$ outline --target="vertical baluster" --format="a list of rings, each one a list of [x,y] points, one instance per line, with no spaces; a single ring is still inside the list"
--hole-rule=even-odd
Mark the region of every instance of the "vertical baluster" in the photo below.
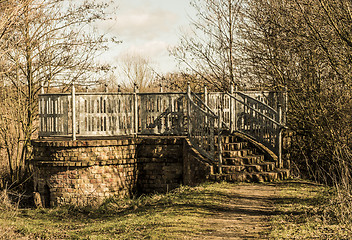
[[[221,126],[222,118],[221,111],[219,108],[218,113],[218,120],[219,118],[218,123],[219,121],[218,128],[218,163],[219,173],[222,174],[222,141],[221,130]]]
[[[235,114],[234,107],[234,101],[233,97],[230,97],[229,100],[229,108],[230,114],[229,112],[230,118],[229,122],[230,128],[230,132],[233,133],[235,128],[234,127],[234,118]],[[230,95],[233,96],[234,96],[234,87],[235,86],[231,85],[230,90]]]
[[[138,133],[138,116],[139,118],[138,109],[138,99],[137,90],[138,92],[137,84],[135,84],[134,87],[134,96],[133,94],[134,99],[133,118],[134,122],[133,126],[134,124],[134,134],[137,135]]]
[[[73,83],[72,85],[72,101],[71,99],[72,105],[72,140],[76,140],[76,109],[75,92],[75,87]]]
[[[278,167],[281,168],[282,166],[282,130],[283,130],[280,126],[276,126],[278,127],[277,132],[278,130]],[[280,125],[282,122],[281,123],[282,116],[282,107],[280,103],[279,108],[279,113]]]
[[[191,93],[190,82],[188,82],[187,89],[187,113],[188,129],[188,136],[191,137],[192,130],[191,123],[191,119],[190,121],[191,115],[191,103],[189,98],[191,98]]]

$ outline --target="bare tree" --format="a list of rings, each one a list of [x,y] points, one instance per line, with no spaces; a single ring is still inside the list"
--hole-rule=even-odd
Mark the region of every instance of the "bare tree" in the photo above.
[[[239,58],[236,40],[237,36],[239,15],[242,0],[192,0],[191,5],[197,12],[196,18],[191,20],[191,27],[190,32],[188,31],[182,34],[179,45],[171,50],[171,54],[192,74],[199,75],[203,80],[219,89],[229,90],[230,85],[240,83],[240,73],[238,69]]]
[[[104,4],[97,4],[92,1],[76,2],[61,0],[53,0],[47,1],[42,0],[38,1],[32,1],[25,5],[22,13],[17,17],[16,21],[0,40],[0,45],[4,50],[0,58],[1,69],[6,69],[2,76],[3,84],[11,95],[4,98],[5,103],[10,99],[14,99],[9,106],[4,103],[0,125],[4,142],[8,133],[7,125],[11,122],[20,126],[13,134],[17,134],[15,147],[6,144],[8,162],[19,162],[22,169],[30,157],[30,148],[32,136],[37,131],[37,97],[43,85],[47,89],[54,85],[61,85],[64,92],[70,87],[71,83],[86,84],[92,76],[96,76],[98,71],[107,71],[108,67],[95,64],[94,60],[99,52],[106,49],[106,40],[103,35],[96,34],[93,30],[92,23],[105,18],[104,9],[108,6]],[[4,114],[13,108],[20,109],[20,114]],[[14,150],[18,153],[14,155]]]
[[[134,86],[136,85],[140,92],[153,91],[153,88],[158,87],[153,84],[157,74],[156,73],[151,66],[150,61],[146,58],[140,55],[136,54],[127,54],[121,57],[120,69],[121,69],[123,80],[122,84],[122,88],[127,91],[133,91]]]

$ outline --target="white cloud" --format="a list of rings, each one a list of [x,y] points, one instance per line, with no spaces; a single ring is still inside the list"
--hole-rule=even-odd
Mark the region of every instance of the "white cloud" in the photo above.
[[[125,5],[125,9],[121,9],[121,12],[117,11],[115,19],[107,20],[103,22],[98,22],[97,27],[105,32],[109,32],[110,34],[117,35],[120,39],[124,40],[135,39],[144,39],[149,40],[154,39],[160,36],[165,36],[170,31],[174,30],[174,28],[177,24],[179,17],[176,13],[171,10],[156,8],[149,8],[146,6],[140,6],[136,8],[131,7],[127,8]]]
[[[164,41],[156,40],[151,40],[153,41],[146,42],[142,44],[135,44],[131,45],[125,49],[121,52],[120,56],[127,54],[135,54],[140,55],[144,57],[152,59],[157,58],[164,56],[168,54],[168,43]]]
[[[156,65],[158,65],[163,72],[169,71],[175,68],[175,63],[169,55],[168,46],[177,44],[178,38],[179,26],[187,24],[186,8],[188,7],[188,0],[120,0],[115,3],[119,6],[116,12],[116,19],[99,24],[98,28],[102,31],[117,37],[122,43],[110,49],[107,59],[113,59],[113,62],[117,63],[120,56],[127,54],[137,54],[147,58]]]
[[[177,19],[176,14],[165,10],[154,10],[146,12],[145,10],[137,9],[121,15],[117,17],[117,23],[116,30],[119,35],[124,38],[137,38],[152,39],[159,35],[163,35],[166,32],[170,30],[170,26],[174,25]]]

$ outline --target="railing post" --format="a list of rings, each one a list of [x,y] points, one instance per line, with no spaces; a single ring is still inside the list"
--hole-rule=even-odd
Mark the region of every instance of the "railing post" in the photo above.
[[[72,140],[75,141],[76,139],[76,109],[75,92],[75,87],[73,83],[72,86],[72,100],[71,98],[72,106]]]
[[[117,89],[118,93],[122,92],[121,91],[121,86],[119,84]]]
[[[40,115],[39,120],[39,138],[42,138],[41,133],[42,133],[44,129],[43,122],[44,122],[43,115],[41,114],[45,114],[44,107],[45,103],[42,98],[38,97],[39,117]],[[44,94],[44,91],[43,82],[41,82],[41,94]]]
[[[287,117],[288,103],[288,89],[286,84],[285,88],[284,97],[285,104],[284,108],[285,106],[284,111],[284,122],[286,125],[287,121]]]
[[[222,143],[221,134],[222,118],[221,109],[218,109],[218,164],[219,174],[222,174]]]
[[[278,167],[281,168],[282,168],[282,130],[283,130],[280,126],[278,137]],[[282,107],[280,103],[279,106],[279,123],[282,124]]]
[[[163,88],[162,84],[159,84],[159,90],[161,94],[163,92]]]
[[[208,105],[208,93],[207,86],[208,85],[204,84],[204,103],[207,107]],[[206,115],[205,117],[205,123],[207,124],[208,123],[208,119]]]
[[[190,82],[188,82],[187,89],[187,114],[188,130],[188,136],[191,136],[191,124],[190,124],[191,106],[190,99],[189,101],[188,97],[191,97],[191,93]]]
[[[139,129],[138,123],[139,121],[138,116],[139,118],[138,113],[138,87],[136,83],[134,85],[134,123],[135,133],[136,137],[138,133],[138,127]]]
[[[236,114],[235,109],[234,99],[231,97],[230,96],[230,104],[229,102],[230,106],[230,132],[233,133],[235,129],[235,125],[234,127],[235,122],[235,118]],[[233,96],[234,92],[234,87],[235,86],[231,85],[230,92],[231,96],[232,96]]]
[[[44,89],[43,82],[41,82],[41,94],[44,94]]]

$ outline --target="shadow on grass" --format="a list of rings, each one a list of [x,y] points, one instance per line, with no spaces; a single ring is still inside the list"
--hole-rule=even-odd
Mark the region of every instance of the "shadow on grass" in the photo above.
[[[22,216],[28,218],[32,218],[62,221],[69,219],[72,221],[81,222],[108,221],[120,218],[125,218],[132,214],[137,215],[162,213],[174,215],[201,216],[212,216],[226,213],[237,214],[247,216],[264,216],[287,215],[299,216],[307,213],[306,209],[291,209],[283,211],[264,208],[256,208],[246,204],[248,200],[269,202],[275,205],[282,205],[299,204],[304,207],[315,207],[327,200],[320,194],[313,196],[302,194],[298,196],[277,196],[273,197],[257,196],[250,196],[229,191],[223,191],[221,185],[210,189],[206,186],[200,189],[186,187],[164,194],[145,195],[130,199],[123,199],[113,198],[107,199],[99,208],[89,207],[84,207],[64,206],[53,209],[36,210],[36,214],[27,214],[23,212]],[[315,184],[307,182],[299,182],[291,181],[266,184],[262,185],[274,186],[279,188],[292,187],[299,189],[303,186]]]

